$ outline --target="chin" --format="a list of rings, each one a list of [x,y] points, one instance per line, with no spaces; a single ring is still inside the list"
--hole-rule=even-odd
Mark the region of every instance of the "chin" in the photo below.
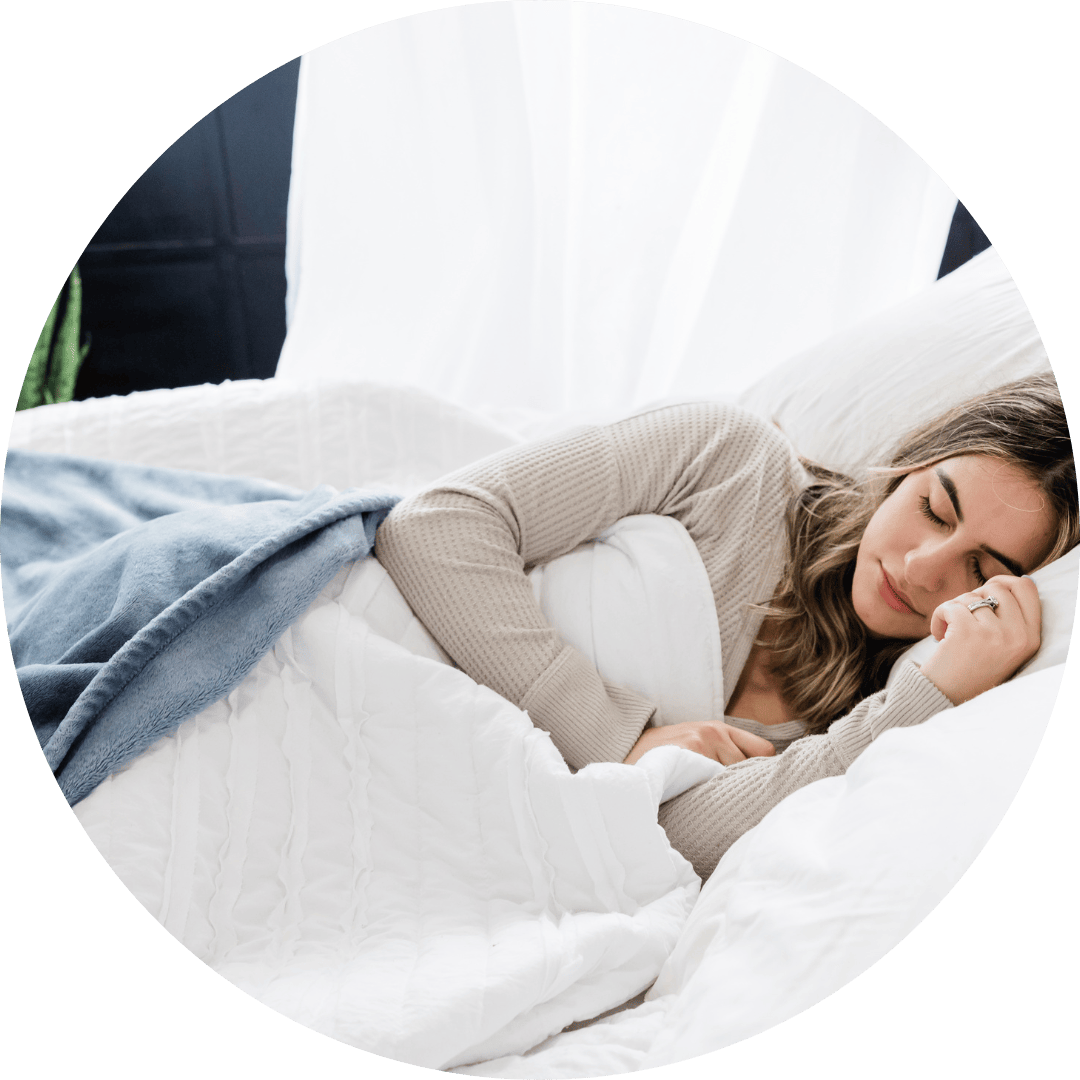
[[[930,633],[929,628],[911,625],[912,620],[907,616],[894,612],[890,609],[874,613],[869,617],[865,617],[856,607],[856,613],[870,637],[877,640],[916,641]]]
[[[857,612],[860,621],[866,631],[868,637],[875,640],[887,640],[895,636],[895,634],[889,633],[887,629],[882,627],[874,620],[866,618]]]

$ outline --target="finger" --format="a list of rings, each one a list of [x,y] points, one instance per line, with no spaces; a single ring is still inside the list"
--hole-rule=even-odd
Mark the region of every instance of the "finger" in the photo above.
[[[975,613],[971,611],[969,605],[985,598],[973,593],[965,593],[941,604],[934,610],[931,620],[931,633],[938,642],[943,639],[950,628],[956,629],[967,620],[975,621]]]
[[[933,637],[939,642],[943,639],[950,626],[958,620],[967,609],[964,601],[966,595],[940,604],[932,613],[930,630]]]
[[[939,641],[957,634],[964,636],[972,634],[999,653],[1027,659],[1038,649],[1041,639],[1041,608],[1035,588],[1010,576],[992,579],[975,592],[963,594],[942,605],[935,612],[932,627],[941,623],[945,628]],[[972,611],[970,606],[990,597],[996,601],[996,607],[979,607]],[[1017,596],[1024,597],[1023,606]]]
[[[995,601],[995,606],[977,607],[971,614],[977,625],[988,629],[997,624],[998,629],[1012,635],[1019,634],[1026,639],[1039,633],[1037,597],[1027,596],[1027,612],[1020,603],[1013,585],[1018,579],[998,577],[990,580],[975,593],[964,595],[963,604],[970,612],[971,605],[990,598]],[[1026,589],[1020,591],[1026,594]]]
[[[745,760],[746,756],[730,737],[733,730],[725,724],[710,724],[706,730],[709,734],[706,746],[701,747],[698,751],[726,766]]]
[[[1038,588],[1033,579],[1025,575],[1017,581],[1016,585],[1013,589],[1013,593],[1020,607],[1027,625],[1038,632],[1041,638],[1042,622],[1042,608],[1041,599]]]
[[[972,603],[988,598],[993,598],[996,602],[996,607],[981,607],[972,613],[977,617],[983,619],[991,618],[1008,621],[1013,619],[1023,622],[1024,618],[1020,605],[1011,587],[1000,579],[991,579],[979,592],[976,599]]]
[[[1010,616],[1015,613],[1030,630],[1041,633],[1041,601],[1036,584],[1029,576],[1019,577],[1001,575],[990,579],[980,591],[995,597]]]
[[[728,725],[728,734],[731,740],[743,753],[746,757],[775,756],[776,750],[772,743],[766,739],[736,727]]]
[[[985,611],[1000,624],[998,628],[1004,636],[1002,641],[1026,661],[1041,645],[1041,604],[1037,588],[1030,579],[1019,579],[1012,576],[992,579],[984,589],[998,601],[998,608],[992,612],[987,609],[981,609],[975,614],[980,615]]]
[[[932,613],[931,624],[931,633],[939,642],[947,631],[949,625],[965,619],[964,611],[976,619],[996,616],[996,612],[1004,605],[1009,608],[1012,614],[1019,615],[1019,611],[1014,605],[1014,596],[1012,584],[1020,579],[1003,576],[997,576],[989,580],[977,590],[963,593],[942,604]],[[991,598],[997,603],[995,607],[978,607],[972,612],[972,606]]]

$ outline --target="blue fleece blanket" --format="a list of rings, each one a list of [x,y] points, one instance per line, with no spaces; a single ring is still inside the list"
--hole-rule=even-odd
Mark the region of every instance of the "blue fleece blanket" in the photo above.
[[[342,565],[370,553],[376,528],[396,500],[386,495],[321,487],[305,493],[265,481],[146,467],[59,455],[12,451],[7,458],[0,524],[0,566],[11,647],[23,694],[45,754],[69,802],[74,805],[110,774],[186,719],[233,690]]]

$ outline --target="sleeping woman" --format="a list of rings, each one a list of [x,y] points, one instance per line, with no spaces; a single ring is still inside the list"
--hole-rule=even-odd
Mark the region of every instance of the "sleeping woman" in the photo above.
[[[1007,385],[963,404],[907,435],[884,466],[857,481],[802,460],[777,428],[729,404],[703,403],[664,408],[502,452],[454,474],[395,507],[377,532],[376,555],[433,636],[464,671],[517,704],[547,733],[572,769],[600,761],[632,763],[654,746],[673,743],[720,761],[724,772],[660,806],[660,821],[673,845],[707,878],[727,848],[792,791],[821,778],[840,775],[883,730],[916,725],[1005,681],[1036,653],[1041,642],[1040,597],[1028,573],[1063,554],[1080,540],[1075,472],[1067,423],[1055,381],[1048,374]],[[708,573],[719,623],[726,704],[724,721],[656,716],[655,706],[637,693],[610,684],[544,620],[526,575],[531,567],[562,555],[625,516],[645,513],[671,515],[687,528]],[[921,668],[907,662],[888,691],[883,689],[891,664],[911,642],[930,633],[940,644]]]

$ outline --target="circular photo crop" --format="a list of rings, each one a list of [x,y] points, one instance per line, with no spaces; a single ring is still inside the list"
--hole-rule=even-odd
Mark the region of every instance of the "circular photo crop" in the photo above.
[[[100,855],[155,921],[215,973],[275,1011],[342,1044],[408,1065],[492,1077],[592,1077],[672,1065],[747,1040],[823,1001],[887,954],[944,898],[994,832],[1030,765],[1058,694],[1076,609],[1080,516],[1069,426],[1045,348],[1009,271],[972,215],[919,156],[851,99],[781,57],[714,29],[645,10],[553,0],[450,7],[375,25],[304,54],[227,99],[172,145],[122,198],[83,251],[43,325],[21,386],[6,464],[0,534],[7,630],[26,713],[57,785]]]

